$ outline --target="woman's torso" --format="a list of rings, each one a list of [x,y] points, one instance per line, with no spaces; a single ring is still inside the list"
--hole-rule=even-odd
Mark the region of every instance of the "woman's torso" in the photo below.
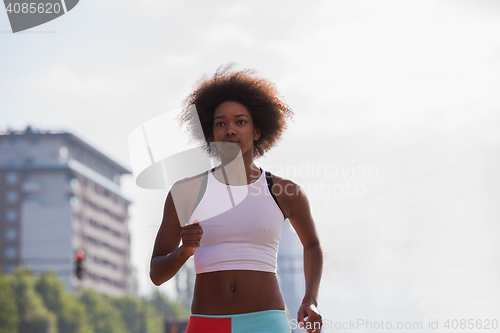
[[[241,270],[228,270],[197,274],[196,277],[193,300],[191,310],[192,314],[217,315],[225,315],[260,311],[276,309],[281,310],[285,310],[285,304],[279,286],[277,277],[275,273],[257,271]]]
[[[267,269],[267,271],[247,269],[227,269],[197,273],[191,310],[192,314],[217,315],[225,315],[277,309],[278,310],[285,310],[285,304],[280,289],[276,273]],[[202,228],[205,222],[204,236],[205,244],[210,244],[214,243],[215,232],[226,235],[228,227],[220,229],[213,227],[219,225],[221,220],[216,217],[201,222]],[[276,224],[276,208],[283,221],[284,217],[278,206],[271,206],[276,204],[271,196],[257,198],[261,205],[265,202],[265,206],[273,208],[274,222]],[[210,206],[210,202],[203,198],[199,204],[201,209],[195,209],[192,219],[203,213],[203,204]],[[214,184],[215,177],[211,173],[212,178],[208,180],[207,189],[205,194],[209,195],[212,188],[223,184]],[[261,229],[262,214],[259,215],[260,209],[251,214],[260,218],[250,223],[257,224],[257,230]],[[195,252],[195,261],[198,265],[199,270],[202,255],[201,251],[206,251],[201,247],[196,250],[200,251],[197,258]],[[271,229],[271,234],[281,230],[282,225],[273,225]],[[228,212],[232,220],[239,213],[235,208],[234,212]],[[267,185],[263,174],[261,174],[259,186],[263,184]],[[245,240],[253,235],[243,232]],[[249,230],[247,225],[240,225],[239,228]],[[238,194],[235,190],[235,198],[231,199],[238,201]],[[256,205],[256,201],[248,201]],[[239,215],[245,215],[240,210]],[[209,253],[204,253],[206,259]],[[250,185],[256,185],[259,183],[251,183]],[[243,190],[239,186],[237,190]],[[255,199],[248,196],[250,200]]]

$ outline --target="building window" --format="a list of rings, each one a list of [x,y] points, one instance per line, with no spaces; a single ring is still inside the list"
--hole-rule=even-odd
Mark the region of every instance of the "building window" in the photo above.
[[[61,146],[59,149],[59,161],[62,163],[66,163],[68,160],[69,152],[67,147],[65,146]]]
[[[15,258],[17,254],[16,248],[11,246],[7,247],[6,246],[4,253],[5,258]]]
[[[17,183],[18,183],[19,179],[19,174],[15,172],[8,172],[6,175],[6,183],[9,185],[13,185]]]
[[[75,196],[71,196],[69,200],[70,204],[72,207],[76,207],[80,204],[80,200]]]
[[[18,192],[11,190],[6,192],[6,199],[7,203],[13,203],[17,202],[18,198]]]
[[[14,228],[7,228],[5,234],[6,241],[7,240],[16,240],[17,238],[17,230]]]
[[[12,209],[7,209],[5,213],[5,217],[8,222],[14,222],[18,219],[18,215],[16,210]]]
[[[69,181],[70,185],[72,189],[77,189],[75,188],[79,187],[80,183],[78,179],[76,178],[71,178]]]

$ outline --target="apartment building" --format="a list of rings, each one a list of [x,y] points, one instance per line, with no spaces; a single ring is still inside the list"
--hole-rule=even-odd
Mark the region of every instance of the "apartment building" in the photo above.
[[[0,266],[7,272],[12,272],[18,265],[28,266],[36,272],[56,271],[69,290],[92,288],[100,293],[112,296],[119,296],[132,290],[134,285],[130,260],[130,235],[128,227],[128,207],[131,202],[120,190],[120,176],[131,172],[72,133],[63,132],[36,131],[28,127],[23,131],[0,130]],[[76,251],[85,251],[85,270],[81,280],[76,277],[75,262]]]

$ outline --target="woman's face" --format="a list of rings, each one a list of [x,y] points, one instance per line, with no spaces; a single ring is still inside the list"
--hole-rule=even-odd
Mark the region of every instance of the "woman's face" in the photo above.
[[[252,117],[249,111],[240,103],[232,101],[225,101],[216,108],[214,115],[213,130],[213,137],[215,142],[228,142],[236,144],[241,150],[242,155],[249,152],[253,155],[253,146],[254,140],[260,139],[260,131],[254,128]],[[228,149],[231,145],[234,149],[234,145],[226,144]]]

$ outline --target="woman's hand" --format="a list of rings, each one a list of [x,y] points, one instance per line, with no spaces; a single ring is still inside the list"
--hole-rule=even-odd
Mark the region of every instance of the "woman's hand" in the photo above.
[[[200,246],[200,243],[203,232],[202,228],[199,223],[201,222],[196,218],[192,224],[182,227],[181,235],[183,252],[189,256],[194,255],[196,248]]]
[[[307,302],[306,303],[302,303],[298,311],[297,315],[299,327],[305,328],[308,333],[312,332],[315,333],[320,333],[322,325],[322,317],[314,304]],[[307,317],[307,321],[303,319]]]

